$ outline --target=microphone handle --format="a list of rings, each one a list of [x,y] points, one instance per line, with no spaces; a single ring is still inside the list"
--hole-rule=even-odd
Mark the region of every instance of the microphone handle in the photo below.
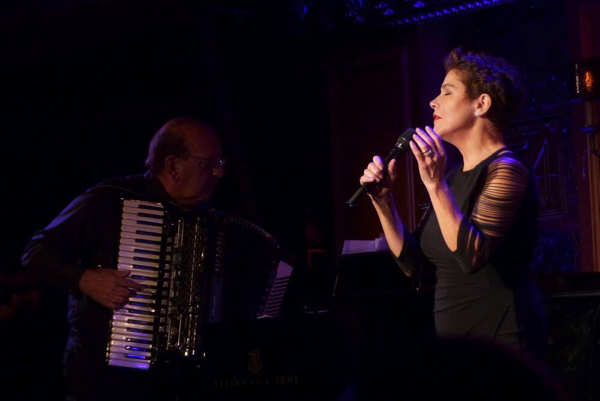
[[[370,192],[377,183],[375,182],[367,182],[362,185],[346,203],[347,205],[352,207],[356,205],[363,199],[366,194]],[[387,166],[391,160],[395,158],[400,154],[402,149],[396,146],[395,146],[386,157],[383,161],[384,168],[383,171],[384,177],[387,173]]]

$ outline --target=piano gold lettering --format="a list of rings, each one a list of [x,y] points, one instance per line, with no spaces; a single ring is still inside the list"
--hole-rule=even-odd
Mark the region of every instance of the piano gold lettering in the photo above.
[[[235,378],[227,380],[215,380],[213,383],[215,389],[222,389],[246,387],[255,387],[275,385],[278,386],[300,384],[300,377],[297,375],[288,375],[286,376],[276,376],[272,378],[267,377],[261,378],[253,378],[249,379],[243,378]]]
[[[265,379],[264,381],[260,379],[233,379],[231,380],[218,380],[214,381],[214,388],[221,389],[225,388],[244,387],[256,387],[269,384],[269,379]]]
[[[299,382],[299,377],[296,375],[290,375],[288,376],[283,376],[275,377],[275,384],[277,385],[298,384]]]

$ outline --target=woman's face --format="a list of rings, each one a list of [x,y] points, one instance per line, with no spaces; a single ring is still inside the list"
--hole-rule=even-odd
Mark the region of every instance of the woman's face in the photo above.
[[[468,129],[472,127],[476,118],[474,115],[476,109],[477,99],[469,99],[466,94],[466,87],[460,79],[461,73],[456,70],[450,70],[447,74],[442,84],[440,94],[430,102],[430,106],[434,111],[434,130],[445,139],[460,131]]]

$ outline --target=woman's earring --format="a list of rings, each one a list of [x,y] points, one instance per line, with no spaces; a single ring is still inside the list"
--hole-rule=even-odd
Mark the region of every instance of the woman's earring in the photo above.
[[[475,112],[475,117],[479,117],[479,113],[477,112]]]

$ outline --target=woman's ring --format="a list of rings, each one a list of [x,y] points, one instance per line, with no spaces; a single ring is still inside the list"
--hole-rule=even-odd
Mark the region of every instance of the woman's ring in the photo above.
[[[426,151],[422,152],[422,154],[424,157],[428,157],[432,155],[433,153],[434,152],[430,149],[429,149]]]

